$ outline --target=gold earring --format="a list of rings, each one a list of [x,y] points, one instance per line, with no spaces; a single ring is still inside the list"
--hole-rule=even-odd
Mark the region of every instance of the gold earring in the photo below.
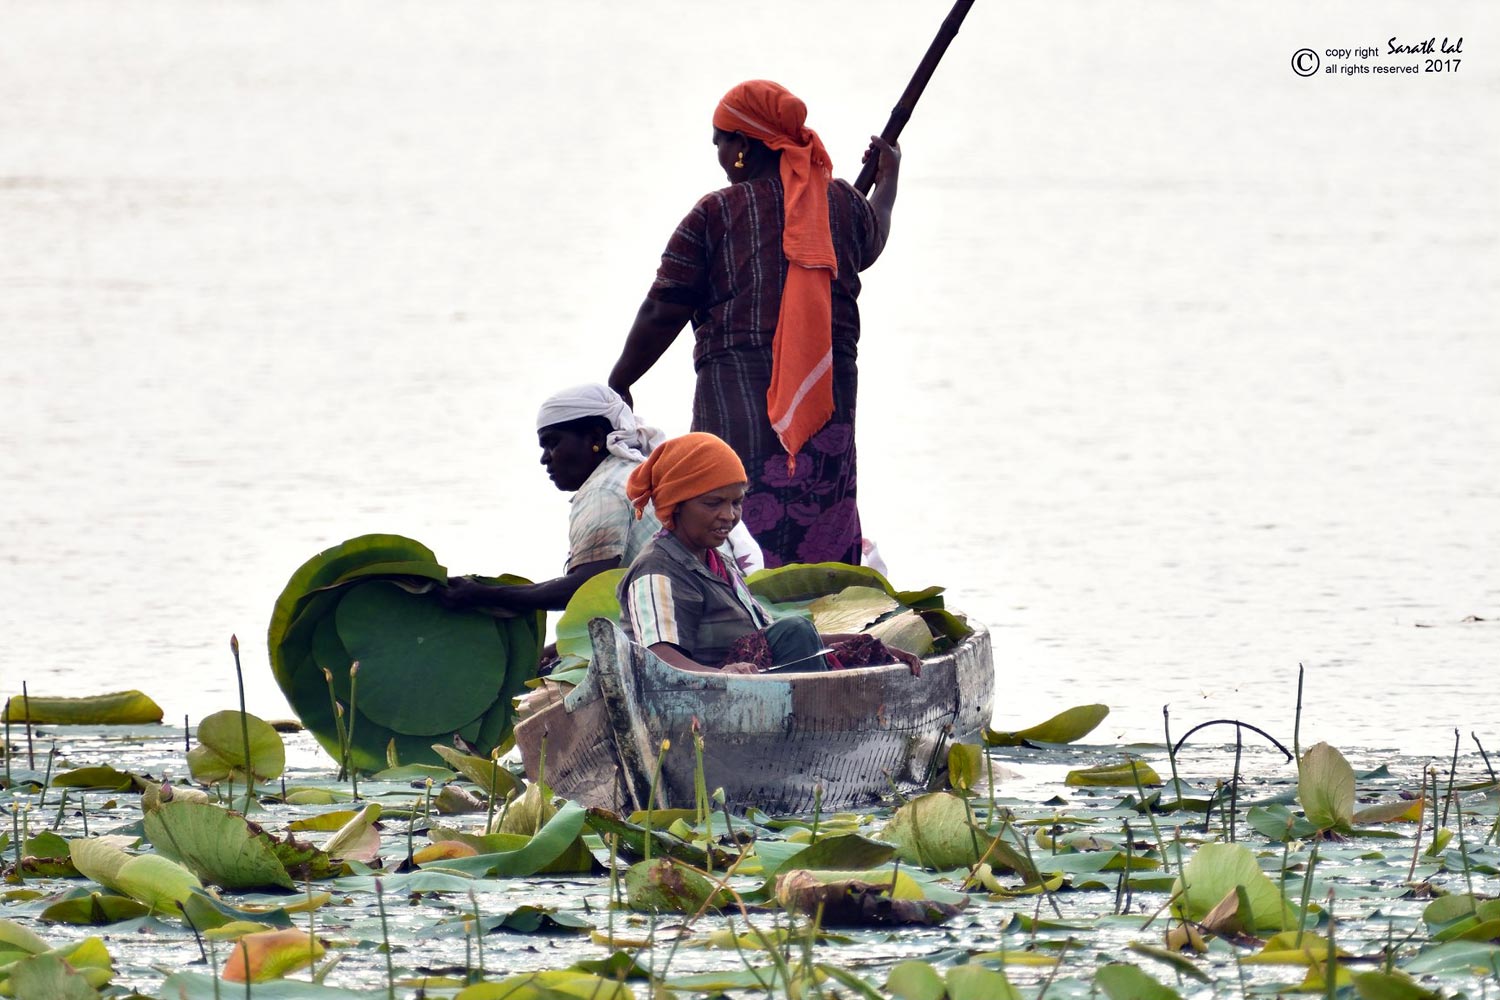
[[[738,154],[738,155],[734,165],[737,169],[745,169],[744,154],[742,149]]]
[[[592,446],[593,453],[598,453],[600,450],[600,446],[596,445]]]

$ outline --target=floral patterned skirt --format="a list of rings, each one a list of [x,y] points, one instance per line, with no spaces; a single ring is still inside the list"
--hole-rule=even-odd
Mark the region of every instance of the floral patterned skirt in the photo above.
[[[835,413],[797,454],[794,471],[788,469],[788,459],[768,421],[766,395],[770,380],[770,352],[728,351],[699,361],[692,430],[714,433],[732,446],[745,466],[749,479],[743,521],[763,550],[767,569],[790,563],[843,562],[858,565],[861,552],[861,528],[856,499],[855,403],[857,392],[857,368],[853,356],[836,353],[834,368]]]

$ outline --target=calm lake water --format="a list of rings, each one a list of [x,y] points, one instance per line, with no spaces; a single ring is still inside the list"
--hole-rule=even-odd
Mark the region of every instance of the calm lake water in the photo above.
[[[1478,4],[1273,4],[1250,19],[1242,3],[1000,4],[981,0],[907,127],[900,196],[890,249],[866,277],[859,442],[863,516],[899,586],[947,585],[951,603],[992,627],[999,675],[997,725],[1014,729],[1083,701],[1113,706],[1100,739],[1157,740],[1167,704],[1177,733],[1208,718],[1239,717],[1291,738],[1298,663],[1307,668],[1302,740],[1446,754],[1456,730],[1500,749],[1500,386],[1496,7]],[[803,95],[841,175],[851,176],[949,5],[889,1],[847,5],[765,2],[751,14],[702,3],[222,3],[0,2],[0,527],[5,531],[0,666],[5,690],[70,695],[140,686],[177,718],[234,705],[230,634],[241,637],[252,711],[287,714],[265,662],[264,633],[275,597],[299,563],[328,545],[373,530],[417,537],[455,572],[559,572],[568,505],[538,470],[531,418],[545,394],[607,374],[669,232],[698,196],[722,184],[709,141],[713,102],[741,78],[773,77]],[[1422,60],[1327,55],[1396,38],[1463,38],[1461,66],[1441,73],[1295,75],[1290,60],[1304,46],[1335,67]],[[685,336],[636,389],[642,416],[674,433],[687,429],[692,366]]]

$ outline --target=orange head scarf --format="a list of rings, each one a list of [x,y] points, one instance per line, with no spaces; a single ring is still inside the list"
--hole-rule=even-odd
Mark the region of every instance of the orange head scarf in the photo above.
[[[721,99],[713,115],[713,125],[723,131],[739,132],[781,152],[780,167],[785,209],[783,248],[789,263],[773,344],[773,368],[767,397],[770,422],[789,457],[789,469],[798,450],[833,414],[831,318],[831,279],[837,275],[837,260],[829,227],[827,190],[832,178],[831,162],[817,133],[805,126],[806,108],[802,101],[777,83],[754,79],[735,86]]]
[[[626,483],[626,494],[634,506],[639,519],[648,503],[653,504],[657,519],[669,530],[673,528],[673,513],[682,502],[723,487],[746,482],[747,477],[741,461],[729,445],[713,434],[693,432],[668,440],[652,450],[647,459],[632,471]]]

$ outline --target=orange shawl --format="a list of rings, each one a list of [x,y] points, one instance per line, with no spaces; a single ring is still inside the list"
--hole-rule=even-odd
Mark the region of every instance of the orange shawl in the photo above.
[[[652,450],[647,458],[630,473],[626,485],[626,495],[633,505],[639,520],[648,503],[652,504],[657,518],[669,530],[673,528],[675,511],[681,503],[725,486],[746,482],[747,478],[741,461],[730,446],[714,434],[693,432],[666,441]]]
[[[793,467],[797,451],[833,414],[831,283],[838,266],[829,226],[827,190],[832,178],[831,163],[818,134],[805,126],[806,106],[780,84],[754,79],[735,86],[720,100],[713,117],[714,126],[724,131],[739,132],[781,152],[780,168],[785,209],[783,248],[789,262],[773,344],[773,366],[767,397],[769,419]]]

